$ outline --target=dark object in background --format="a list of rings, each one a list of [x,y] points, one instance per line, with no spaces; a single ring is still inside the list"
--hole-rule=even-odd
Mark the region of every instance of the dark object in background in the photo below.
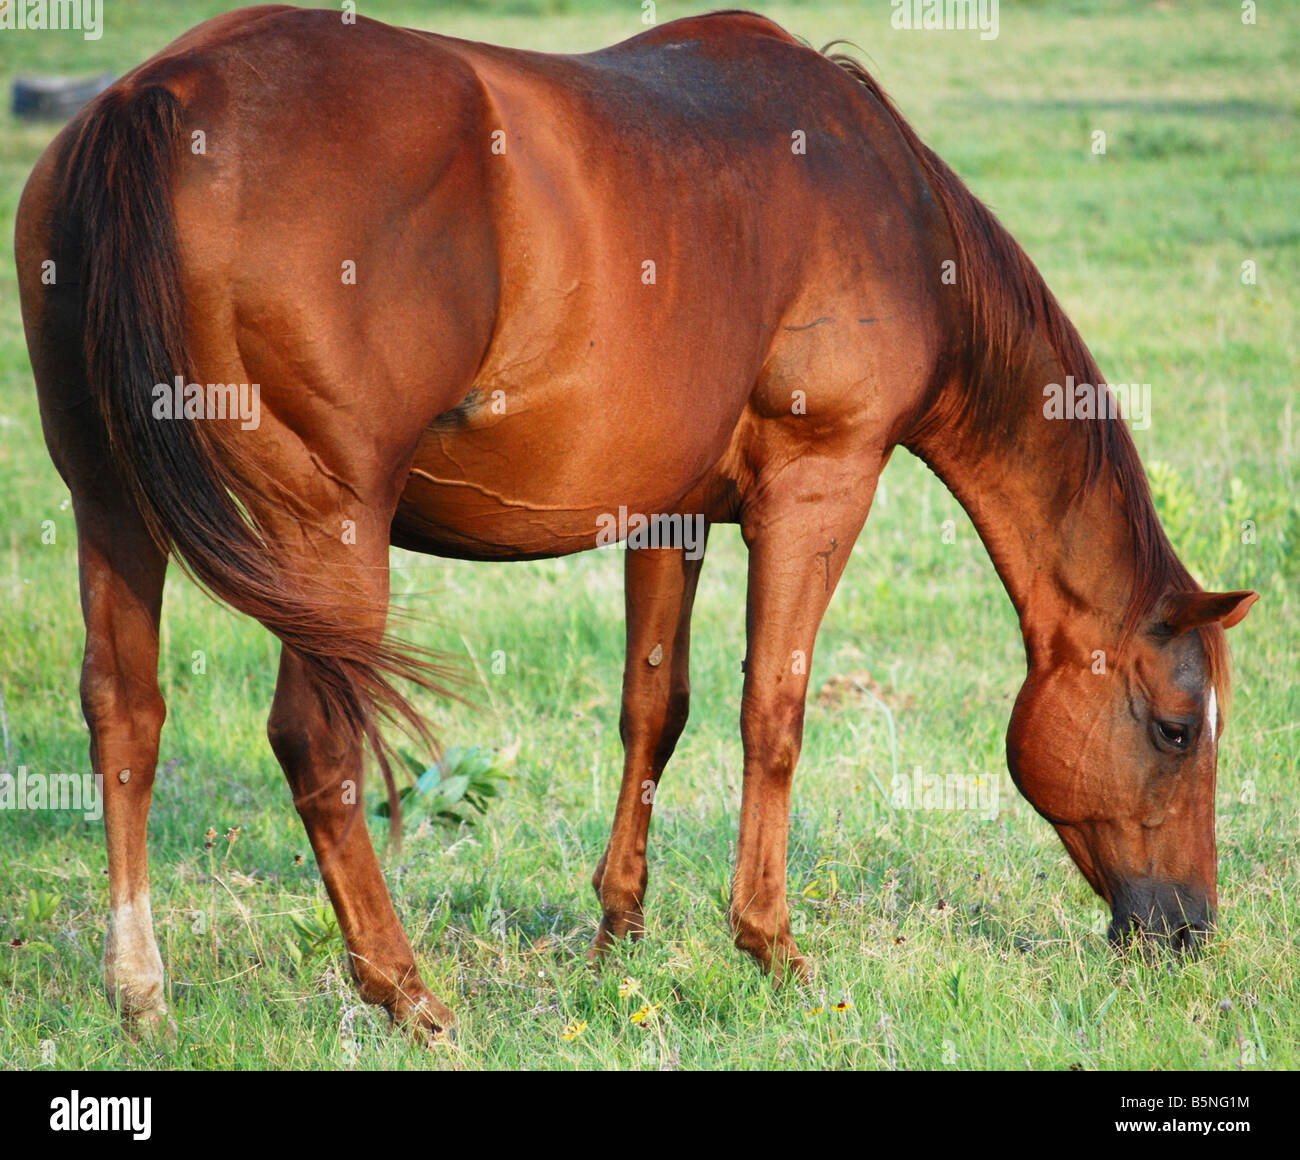
[[[104,73],[90,78],[48,77],[18,77],[13,84],[13,112],[16,117],[31,120],[66,121],[93,98],[109,86],[113,80],[112,73]]]

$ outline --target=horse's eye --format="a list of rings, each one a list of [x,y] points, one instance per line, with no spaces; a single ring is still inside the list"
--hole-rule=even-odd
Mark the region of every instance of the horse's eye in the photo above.
[[[1168,751],[1180,752],[1186,750],[1190,736],[1190,731],[1188,727],[1179,723],[1154,720],[1153,725],[1153,733],[1157,746]]]

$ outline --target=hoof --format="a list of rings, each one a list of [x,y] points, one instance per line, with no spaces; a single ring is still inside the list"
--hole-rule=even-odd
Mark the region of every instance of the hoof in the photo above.
[[[784,932],[771,936],[750,929],[742,928],[735,933],[735,945],[754,959],[765,973],[769,974],[777,987],[789,982],[800,984],[806,982],[813,976],[810,963],[799,951],[791,936]]]
[[[457,1036],[456,1017],[450,1009],[430,994],[410,1004],[401,1012],[394,1012],[394,1018],[405,1027],[422,1046],[431,1047],[454,1044]]]
[[[177,1025],[164,1006],[148,1009],[123,1012],[121,1016],[122,1025],[125,1031],[134,1041],[154,1044],[171,1045],[175,1043],[178,1035]]]
[[[598,967],[607,952],[623,939],[639,940],[645,935],[644,917],[641,912],[626,912],[603,915],[592,944],[587,953],[586,958],[589,966]]]
[[[779,986],[789,984],[797,986],[805,984],[812,980],[814,972],[811,962],[803,954],[796,953],[783,960],[779,959],[774,961],[771,971],[774,983]]]

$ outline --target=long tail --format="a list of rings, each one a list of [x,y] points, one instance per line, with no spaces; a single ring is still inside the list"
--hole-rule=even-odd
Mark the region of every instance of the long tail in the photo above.
[[[332,595],[319,578],[305,584],[308,567],[294,568],[276,544],[267,543],[249,514],[268,498],[206,440],[199,423],[156,421],[152,415],[152,386],[182,376],[191,381],[186,318],[171,196],[173,169],[184,137],[182,101],[162,85],[110,90],[87,118],[69,154],[63,202],[69,235],[79,253],[86,377],[107,432],[110,456],[119,477],[134,497],[155,538],[210,593],[262,623],[304,659],[323,696],[327,712],[370,739],[396,810],[396,791],[378,721],[398,719],[433,744],[423,719],[392,681],[397,677],[438,692],[431,655],[374,634],[372,618],[358,616],[355,596]]]

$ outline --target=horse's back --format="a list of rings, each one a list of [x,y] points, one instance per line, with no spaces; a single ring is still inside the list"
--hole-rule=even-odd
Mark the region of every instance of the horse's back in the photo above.
[[[119,83],[166,86],[185,103],[188,142],[176,171],[175,207],[196,371],[210,382],[260,382],[266,427],[245,437],[254,459],[261,439],[282,460],[287,432],[312,451],[298,457],[304,474],[322,462],[343,477],[418,449],[396,526],[410,544],[480,555],[548,554],[591,546],[596,515],[624,504],[667,511],[693,491],[733,497],[755,425],[803,413],[823,441],[863,436],[862,414],[883,430],[900,403],[889,395],[895,365],[924,368],[934,325],[918,275],[937,219],[914,159],[887,113],[837,67],[754,14],[721,14],[673,22],[594,54],[550,55],[486,46],[329,13],[272,7],[242,10],[199,26]]]

